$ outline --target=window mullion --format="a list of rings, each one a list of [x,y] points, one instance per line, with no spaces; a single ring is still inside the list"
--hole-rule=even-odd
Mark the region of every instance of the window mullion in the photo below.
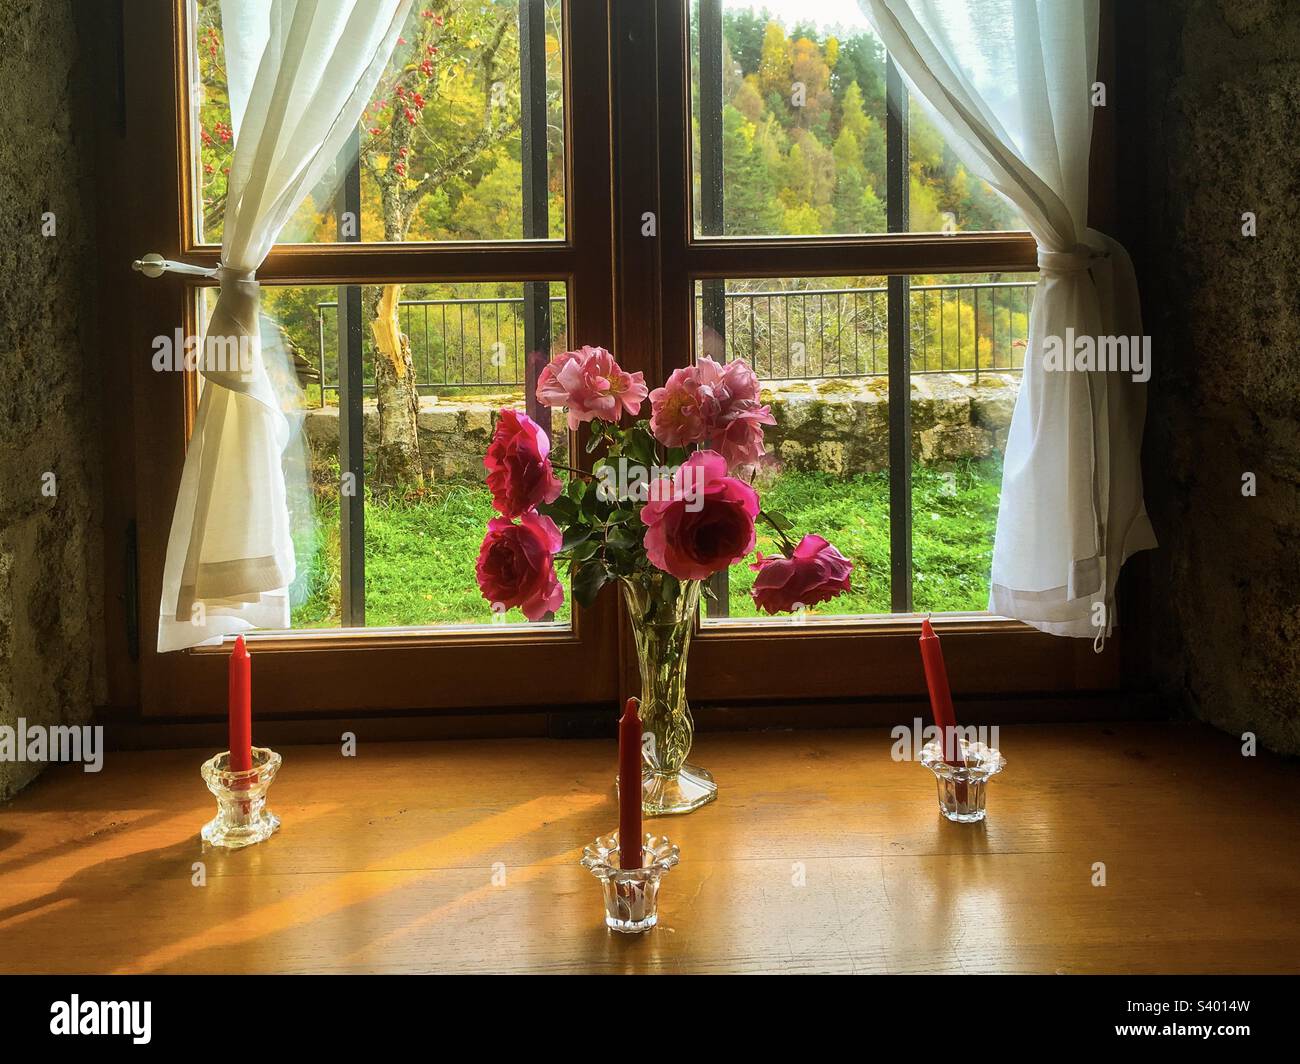
[[[526,240],[548,238],[547,135],[547,114],[545,52],[545,0],[519,0],[522,214],[523,235]],[[549,360],[552,330],[549,282],[529,280],[523,287],[524,313],[525,377],[524,384],[526,412],[551,435],[551,415],[536,397],[536,384],[544,367]]]
[[[891,610],[896,613],[912,612],[912,553],[910,371],[910,277],[904,273],[888,276],[888,351]],[[887,225],[889,233],[906,233],[909,228],[908,104],[906,87],[892,57],[886,56],[886,104]]]
[[[721,0],[700,0],[698,25],[700,62],[699,69],[700,205],[701,233],[706,236],[722,236],[724,231],[723,90],[723,24]],[[701,282],[702,337],[713,337],[713,342],[703,344],[702,353],[715,353],[720,360],[725,360],[726,342],[725,297],[726,279],[708,279]],[[724,568],[708,581],[712,596],[705,600],[706,616],[713,618],[729,616],[729,573]]]
[[[339,456],[342,476],[351,473],[350,491],[340,490],[340,624],[345,627],[365,627],[364,474],[364,438],[363,311],[361,286],[353,284],[338,288],[337,325],[339,427]],[[336,213],[337,239],[341,242],[360,241],[361,197],[359,133],[354,127],[340,155],[340,163],[347,162],[338,193]],[[322,404],[324,399],[325,376],[322,368]]]

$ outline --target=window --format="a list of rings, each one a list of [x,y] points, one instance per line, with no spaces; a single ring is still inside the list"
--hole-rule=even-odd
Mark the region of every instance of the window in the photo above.
[[[523,623],[519,613],[496,612],[480,595],[472,577],[482,533],[494,513],[482,473],[496,412],[503,408],[526,410],[525,387],[540,361],[528,358],[529,313],[538,313],[536,289],[547,288],[545,357],[567,348],[565,284],[536,285],[520,282],[412,283],[400,286],[264,286],[261,306],[269,327],[294,357],[302,390],[296,419],[302,428],[289,459],[305,471],[290,509],[296,520],[297,579],[291,590],[293,629],[356,627],[462,627],[467,625]],[[423,477],[419,485],[384,478],[381,462],[385,412],[377,400],[376,359],[384,357],[369,322],[386,297],[393,299],[419,406],[414,422]],[[568,464],[572,448],[563,419],[549,420],[545,408],[531,411],[550,430],[557,461]],[[340,375],[359,354],[360,393],[354,395]],[[568,601],[548,624],[567,627],[571,618]],[[359,413],[360,433],[350,433],[344,423]],[[204,289],[206,310],[215,304],[215,289]],[[348,330],[357,308],[363,327]],[[344,472],[358,468],[363,476],[345,479]]]
[[[984,613],[1000,473],[997,459],[1018,382],[1036,250],[1019,219],[964,169],[908,96],[903,82],[851,0],[675,0],[655,5],[658,54],[655,84],[661,221],[659,345],[662,375],[698,356],[751,358],[776,407],[777,497],[833,532],[856,563],[853,595],[791,619],[754,618],[744,597],[748,573],[738,567],[718,582],[693,653],[693,698],[727,701],[885,698],[918,691],[913,622],[898,614],[945,609],[953,653],[984,663],[990,690],[1052,688],[1069,674],[1073,650]]]
[[[562,238],[565,234],[563,35],[561,0],[546,0],[534,6],[508,2],[412,6],[396,50],[362,117],[356,143],[334,174],[305,200],[281,236],[280,243],[310,243],[349,240],[399,242]],[[189,18],[189,76],[192,88],[191,184],[196,241],[220,243],[227,173],[234,145],[220,0],[193,0]],[[350,178],[356,182],[360,208],[352,225],[338,223],[338,196]],[[526,187],[536,212],[521,210],[521,193]]]
[[[306,198],[259,272],[266,314],[262,341],[283,344],[303,388],[294,413],[304,428],[299,458],[309,492],[292,501],[299,548],[291,631],[254,635],[258,697],[278,714],[456,708],[493,712],[520,706],[585,705],[613,697],[617,687],[616,605],[610,600],[584,612],[566,608],[537,623],[495,612],[478,595],[472,568],[486,518],[481,451],[493,409],[528,406],[528,381],[571,336],[613,346],[608,22],[591,2],[551,0],[456,2],[415,6],[367,116],[331,174]],[[129,86],[164,54],[176,54],[176,93],[133,98],[122,153],[178,174],[136,207],[130,238],[204,266],[217,263],[233,122],[223,60],[221,5],[213,0],[148,0],[123,10]],[[140,701],[147,716],[219,712],[223,658],[207,648],[162,656],[152,651],[159,575],[187,435],[201,382],[194,374],[145,373],[137,380],[138,402],[151,413],[137,423],[137,522],[141,568]],[[130,291],[147,335],[195,334],[210,304],[203,282],[172,276]],[[552,444],[561,463],[578,451],[557,423]],[[574,56],[583,56],[581,79],[571,70]]]
[[[773,2],[691,0],[691,94],[694,231],[696,235],[761,236],[886,233],[892,230],[888,216],[888,64],[885,51],[856,0],[777,0]],[[1023,228],[1017,215],[985,182],[971,177],[918,104],[908,102],[905,135],[907,148],[906,217],[911,232],[1006,231]]]
[[[790,237],[820,237],[815,247],[787,251],[786,262],[805,268],[773,277],[759,269],[694,280],[693,351],[716,358],[747,358],[766,383],[775,416],[772,488],[783,513],[829,531],[856,565],[855,591],[818,612],[827,615],[983,610],[987,598],[1002,449],[1018,382],[1033,275],[996,270],[1001,247],[967,244],[971,231],[1009,232],[1019,219],[987,186],[971,177],[909,95],[865,17],[849,0],[792,1],[758,4],[742,0],[690,0],[690,38],[692,254],[700,261],[726,237],[742,237],[747,250],[788,248]],[[927,233],[938,239],[907,245],[921,271],[885,273],[863,268],[824,277],[829,260],[868,261],[890,234]],[[715,586],[714,619],[745,617],[748,574],[738,566]],[[981,274],[936,269],[952,247],[970,247]]]
[[[889,284],[887,277],[728,278],[719,282],[696,281],[694,350],[722,362],[742,357],[756,370],[777,423],[765,433],[771,461],[763,476],[766,500],[803,530],[816,530],[829,537],[855,564],[854,590],[817,609],[817,616],[890,614],[907,595],[918,612],[976,612],[985,610],[1001,476],[1001,459],[1022,365],[1034,279],[1026,274],[911,276],[907,291],[908,367],[911,389],[910,431],[912,562],[909,587],[891,588],[890,450],[891,412]],[[719,595],[706,605],[713,618],[754,618],[756,611],[748,593],[755,575],[742,562],[714,586]],[[721,307],[705,322],[706,295],[721,288]],[[774,550],[771,537],[760,529],[759,550]]]
[[[692,653],[691,696],[696,704],[911,697],[921,690],[908,611],[951,611],[949,657],[987,663],[990,689],[1030,691],[1112,683],[1114,673],[1075,679],[1073,646],[984,614],[1001,440],[1015,393],[1035,260],[1034,242],[988,190],[968,176],[918,111],[851,0],[675,0],[609,5],[593,0],[469,0],[413,11],[402,45],[348,151],[305,201],[259,273],[265,310],[301,381],[302,463],[313,489],[303,501],[293,631],[256,637],[258,694],[284,715],[426,709],[484,711],[607,706],[634,687],[616,593],[536,623],[494,614],[475,589],[471,564],[488,510],[479,469],[491,410],[531,407],[532,383],[549,353],[585,343],[607,346],[654,385],[692,357],[749,358],[778,410],[776,494],[786,512],[831,531],[859,566],[853,593],[830,610],[791,619],[754,618],[743,566],[719,582]],[[123,152],[176,168],[177,180],[135,206],[130,238],[209,266],[218,258],[230,116],[217,0],[147,0],[124,10],[127,70],[149,71],[168,49],[177,54],[176,94],[130,95]],[[149,623],[190,419],[199,383],[191,375],[136,373],[135,476],[141,567],[140,699],[147,715],[213,714],[220,706],[222,657],[205,650],[157,656]],[[131,289],[132,312],[149,334],[198,329],[210,295],[201,282],[173,277]],[[556,419],[552,451],[577,467],[589,459]],[[359,474],[357,492],[338,490],[347,473]]]

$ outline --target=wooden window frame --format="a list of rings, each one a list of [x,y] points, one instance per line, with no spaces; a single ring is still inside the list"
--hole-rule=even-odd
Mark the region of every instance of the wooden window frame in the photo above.
[[[1017,234],[899,235],[846,238],[695,238],[689,201],[689,0],[565,0],[567,234],[561,241],[380,245],[277,245],[258,274],[263,283],[324,284],[545,279],[566,284],[572,342],[608,345],[625,365],[657,383],[692,351],[695,280],[725,277],[1031,270],[1036,262],[1032,239]],[[108,624],[109,702],[149,722],[217,717],[223,709],[225,658],[218,647],[161,655],[155,651],[164,554],[194,405],[194,379],[150,371],[151,340],[184,300],[194,324],[195,282],[171,276],[149,281],[125,271],[128,260],[150,250],[213,266],[218,249],[193,241],[186,69],[185,0],[135,0],[104,28],[120,35],[120,96],[98,100],[100,121],[116,129],[96,146],[103,181],[122,207],[99,222],[101,290],[123,296],[100,301],[106,355],[126,369],[105,379],[106,600],[138,616],[138,628]],[[256,636],[258,703],[282,718],[417,711],[490,713],[517,722],[519,712],[601,711],[639,688],[634,654],[618,594],[608,588],[590,611],[575,606],[572,630],[503,634],[499,630],[399,632],[359,630]],[[820,619],[799,628],[762,623],[701,624],[692,654],[690,697],[699,706],[776,705],[916,700],[924,694],[913,616]],[[1086,641],[1052,638],[1014,621],[974,614],[944,616],[945,648],[958,695],[1089,695],[1120,690],[1128,673],[1115,638],[1099,656]],[[1107,149],[1094,153],[1094,210],[1111,202]],[[659,238],[641,236],[641,215],[657,211]],[[1099,115],[1098,142],[1109,145],[1109,123]],[[158,56],[168,56],[171,76],[159,75]],[[132,541],[142,563],[131,569]],[[489,718],[477,734],[495,732]]]
[[[624,291],[642,293],[641,300],[623,304],[619,351],[635,350],[660,381],[692,356],[695,332],[695,281],[715,278],[909,274],[943,272],[1036,271],[1036,245],[1029,233],[894,234],[853,237],[701,237],[694,234],[690,131],[690,0],[655,0],[652,4],[623,6],[616,13],[616,128],[637,128],[637,137],[616,139],[617,174],[624,203],[619,213]],[[700,623],[693,645],[689,689],[692,700],[726,706],[765,700],[777,705],[818,700],[917,699],[926,692],[916,646],[919,617],[884,615],[877,617],[832,617],[798,626],[762,621]],[[1113,637],[1099,655],[1087,641],[1051,637],[1017,621],[986,614],[950,614],[941,623],[955,692],[964,695],[1031,695],[1045,692],[1093,694],[1117,690],[1124,681],[1120,640]],[[1108,182],[1111,129],[1107,112],[1096,122],[1093,186]],[[657,211],[660,240],[638,242],[635,228],[644,210]],[[1094,221],[1111,199],[1094,196]],[[1109,60],[1109,33],[1104,33],[1101,70]],[[1103,23],[1110,27],[1109,3],[1103,5]]]
[[[369,630],[252,634],[259,702],[278,715],[461,708],[490,709],[605,702],[617,687],[616,603],[609,596],[587,611],[575,606],[570,629],[529,629]],[[566,285],[571,333],[612,347],[613,333],[607,64],[609,46],[603,0],[567,0],[565,7],[566,236],[560,240],[537,242],[276,245],[258,272],[262,284],[328,284],[441,281],[551,281]],[[197,322],[197,283],[171,274],[153,281],[117,274],[113,283],[128,287],[135,327],[124,343],[137,415],[133,436],[138,556],[151,562],[139,567],[138,705],[144,718],[184,718],[221,712],[225,654],[220,646],[167,654],[156,653],[157,613],[171,514],[195,407],[194,376],[153,373],[142,355],[184,299],[190,333]],[[126,130],[119,147],[159,178],[132,209],[133,257],[152,249],[202,265],[216,265],[220,249],[194,240],[192,217],[188,89],[187,0],[142,0],[124,7],[122,27]],[[170,57],[170,76],[132,77],[158,71],[158,55]],[[573,75],[580,56],[582,77]]]

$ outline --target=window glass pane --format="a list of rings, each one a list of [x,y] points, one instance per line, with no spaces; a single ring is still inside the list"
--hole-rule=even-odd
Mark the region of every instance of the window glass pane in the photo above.
[[[482,462],[500,409],[526,411],[546,427],[550,410],[527,410],[526,380],[567,345],[565,284],[494,282],[338,287],[263,286],[264,335],[282,342],[295,364],[301,395],[294,408],[311,488],[296,513],[298,564],[292,615],[293,628],[345,627],[343,545],[349,456],[340,453],[340,367],[352,356],[346,337],[360,338],[363,388],[361,465],[364,472],[364,622],[368,627],[517,625],[521,632],[535,631],[518,608],[496,613],[476,583],[475,564],[493,509]],[[399,379],[376,342],[372,323],[384,313],[386,295],[396,309],[400,349],[411,353],[407,372]],[[550,458],[559,465],[571,465],[565,419],[554,418]],[[566,626],[571,616],[567,599],[552,621]],[[349,328],[349,314],[361,307],[362,328]],[[525,324],[530,312],[539,323],[538,332]],[[204,289],[209,312],[216,290]],[[539,353],[531,360],[525,355],[530,341]],[[392,441],[415,439],[410,449]]]
[[[884,49],[856,0],[723,0],[721,49],[708,29],[701,35],[699,0],[692,3],[692,119],[694,219],[697,236],[776,236],[886,233],[886,66]],[[930,232],[1021,229],[1023,221],[988,185],[967,172],[914,100],[909,110],[910,151],[909,214],[911,231]]]
[[[917,99],[912,96],[909,100],[909,130],[908,145],[910,169],[909,182],[908,217],[910,231],[921,233],[955,233],[962,232],[1023,230],[1027,226],[1018,211],[985,181],[970,174],[933,124]]]
[[[454,0],[450,4],[414,4],[397,48],[359,125],[359,158],[346,157],[308,194],[280,236],[281,243],[325,243],[339,239],[332,205],[351,166],[359,165],[361,208],[357,238],[364,241],[481,241],[565,236],[562,0],[544,0],[540,48],[528,53],[534,61],[521,63],[520,4],[515,0]],[[219,0],[191,0],[191,70],[195,72],[192,121],[194,148],[192,167],[197,241],[221,242],[228,170],[233,148]],[[545,164],[535,170],[524,157],[522,129],[529,112],[520,103],[531,101],[544,116]]]
[[[916,612],[977,611],[987,610],[992,552],[1007,432],[1021,379],[1030,308],[1036,274],[959,274],[910,278],[910,362],[912,374],[912,494],[913,604]]]
[[[810,610],[814,617],[890,613],[888,308],[886,277],[839,278],[741,279],[696,282],[696,351],[718,360],[744,358],[757,372],[776,421],[764,434],[772,465],[758,479],[764,508],[782,512],[794,522],[793,538],[810,533],[823,535],[854,563],[852,591]],[[909,278],[911,401],[913,600],[916,611],[980,611],[987,608],[990,567],[1007,431],[1020,384],[1034,274],[958,274]],[[751,618],[759,613],[749,593],[756,575],[744,564],[733,567],[718,591],[725,604],[708,608],[713,617]],[[768,554],[777,548],[773,536],[760,524],[758,549]]]
[[[852,590],[810,609],[813,616],[890,613],[887,299],[884,277],[743,279],[696,283],[696,351],[718,360],[746,359],[763,385],[762,401],[770,406],[776,422],[765,429],[765,445],[771,460],[756,481],[764,510],[781,512],[794,523],[791,538],[820,534],[853,562]],[[756,576],[746,561],[731,568],[724,583],[714,584],[720,601],[707,606],[711,617],[752,618],[760,614],[750,594]],[[768,556],[779,549],[773,532],[760,523],[757,549]]]

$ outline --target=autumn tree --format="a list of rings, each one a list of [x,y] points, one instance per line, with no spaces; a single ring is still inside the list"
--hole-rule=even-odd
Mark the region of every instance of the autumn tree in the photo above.
[[[362,119],[364,128],[359,162],[379,194],[383,241],[393,242],[406,240],[424,199],[451,179],[466,173],[491,150],[519,129],[519,79],[498,77],[517,58],[516,9],[458,0],[432,0],[399,40],[399,48]],[[419,392],[409,337],[402,331],[399,315],[402,284],[387,284],[368,291],[366,304],[376,350],[375,371],[379,437],[371,482],[379,489],[423,484],[424,474],[418,439]]]

